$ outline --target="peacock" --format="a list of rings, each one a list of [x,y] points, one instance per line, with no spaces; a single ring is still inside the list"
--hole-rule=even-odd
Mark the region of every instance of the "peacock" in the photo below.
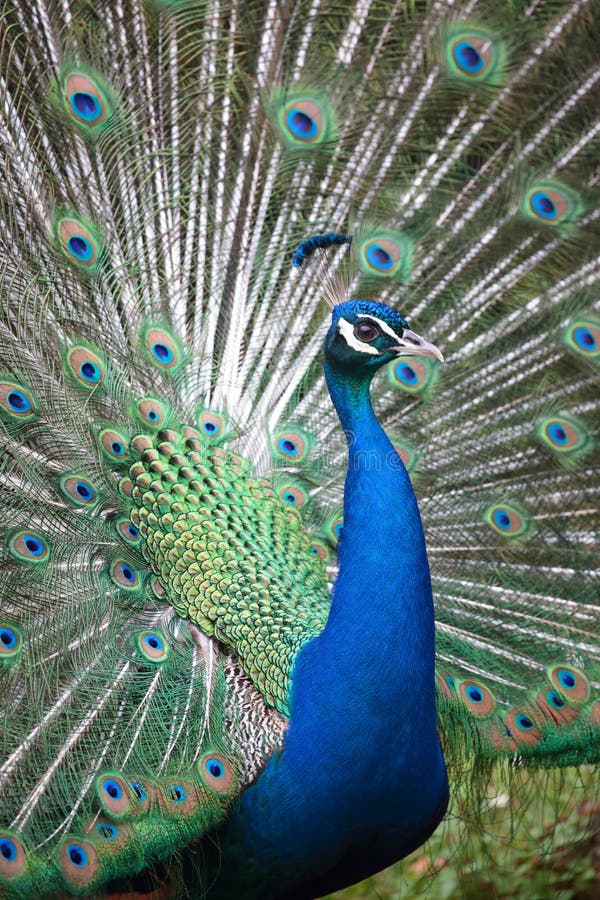
[[[474,797],[492,765],[511,771],[593,764],[600,760],[600,688],[597,393],[600,354],[598,169],[600,124],[599,8],[593,0],[58,0],[3,0],[0,22],[1,177],[0,188],[0,895],[10,900],[51,896],[134,896],[160,885],[161,896],[301,900],[342,888],[404,857],[428,838],[446,814],[449,791],[468,772]]]

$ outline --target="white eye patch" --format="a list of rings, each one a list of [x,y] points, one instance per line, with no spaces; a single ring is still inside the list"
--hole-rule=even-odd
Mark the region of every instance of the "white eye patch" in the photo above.
[[[354,334],[354,325],[343,318],[340,318],[337,325],[338,331],[343,337],[350,348],[358,352],[370,355],[380,355],[378,350],[370,344],[360,341]]]
[[[342,335],[349,347],[355,351],[371,355],[381,355],[378,349],[371,344],[363,342],[354,335],[354,325],[344,318],[340,318],[337,324],[338,332]],[[366,318],[377,323],[381,330],[392,335],[397,342],[398,337],[387,324],[374,316],[359,314],[359,318]]]
[[[384,321],[372,315],[366,314],[358,314],[358,318],[366,318],[377,323],[381,330],[383,332],[387,334],[394,339],[394,341],[398,342],[399,338],[398,334],[394,331],[390,325]]]

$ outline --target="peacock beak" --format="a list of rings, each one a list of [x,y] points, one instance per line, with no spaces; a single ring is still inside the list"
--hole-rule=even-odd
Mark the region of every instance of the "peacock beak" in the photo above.
[[[398,344],[396,350],[398,356],[425,356],[434,357],[443,363],[444,359],[442,352],[433,344],[425,340],[420,336],[409,329],[404,329],[402,337],[398,339]]]

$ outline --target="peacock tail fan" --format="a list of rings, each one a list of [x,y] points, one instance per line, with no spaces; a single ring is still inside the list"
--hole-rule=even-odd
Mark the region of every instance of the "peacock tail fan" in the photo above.
[[[274,2],[232,0],[8,1],[1,4],[0,357],[0,893],[11,900],[50,895],[91,896],[153,867],[183,884],[203,871],[201,838],[224,824],[237,798],[284,745],[298,654],[326,626],[342,528],[347,446],[328,395],[321,361],[327,306],[355,295],[394,306],[441,348],[446,359],[400,357],[375,378],[374,405],[395,449],[388,465],[405,465],[414,481],[427,539],[436,613],[438,727],[450,773],[469,770],[480,787],[494,766],[541,769],[597,763],[600,758],[600,624],[598,592],[598,286],[599,13],[593,0],[502,3]]]

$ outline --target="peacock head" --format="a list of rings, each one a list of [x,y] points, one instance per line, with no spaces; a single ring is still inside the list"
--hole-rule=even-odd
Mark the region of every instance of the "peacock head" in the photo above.
[[[351,300],[337,305],[333,308],[331,325],[327,334],[325,345],[326,356],[329,363],[340,370],[358,372],[363,371],[365,375],[373,374],[376,369],[400,356],[428,356],[443,361],[443,356],[439,349],[408,328],[407,322],[399,312],[380,303],[363,300]]]

